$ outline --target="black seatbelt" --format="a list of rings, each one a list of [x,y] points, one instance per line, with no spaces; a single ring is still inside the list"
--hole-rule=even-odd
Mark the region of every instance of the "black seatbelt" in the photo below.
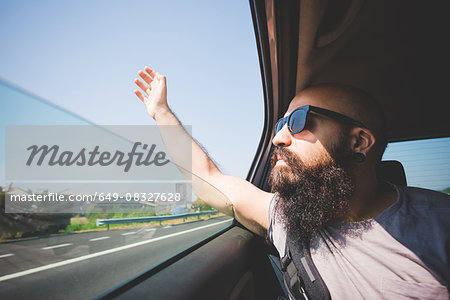
[[[294,239],[288,234],[287,236],[285,254],[283,258],[281,258],[281,265],[285,284],[289,291],[291,297],[295,299],[304,299],[309,300],[324,299],[331,299],[328,289],[316,268],[312,260],[309,248],[301,239]]]

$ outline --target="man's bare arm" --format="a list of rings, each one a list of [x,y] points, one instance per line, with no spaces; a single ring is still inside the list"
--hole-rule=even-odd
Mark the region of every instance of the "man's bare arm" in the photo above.
[[[160,129],[161,134],[168,149],[171,160],[184,169],[189,169],[184,166],[185,162],[182,154],[176,150],[180,140],[189,141],[192,145],[192,166],[189,166],[197,182],[207,182],[199,188],[193,188],[194,192],[203,200],[225,214],[233,216],[243,225],[255,233],[263,236],[268,228],[268,214],[269,204],[273,194],[262,191],[247,181],[239,178],[223,174],[208,156],[183,128],[180,122],[172,112],[167,103],[167,96],[166,77],[146,67],[145,71],[138,71],[139,75],[145,83],[135,78],[135,83],[143,90],[144,94],[135,89],[135,93],[144,103],[150,116],[154,118]],[[172,125],[167,127],[163,125]]]

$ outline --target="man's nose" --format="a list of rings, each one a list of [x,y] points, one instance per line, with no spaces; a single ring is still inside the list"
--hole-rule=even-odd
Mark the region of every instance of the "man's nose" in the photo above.
[[[285,147],[291,145],[292,141],[292,136],[288,128],[286,123],[282,128],[274,137],[272,141],[272,143],[276,146],[281,147]]]

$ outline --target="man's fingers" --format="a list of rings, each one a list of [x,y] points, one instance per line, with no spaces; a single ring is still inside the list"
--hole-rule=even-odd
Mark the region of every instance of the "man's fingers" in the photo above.
[[[152,77],[155,77],[156,73],[150,68],[147,66],[143,69]]]
[[[149,84],[151,83],[153,79],[143,71],[141,69],[138,73],[143,80],[147,83]]]
[[[145,99],[146,99],[142,93],[138,90],[135,90],[134,92],[139,99],[143,102],[145,103]]]
[[[134,81],[136,85],[140,87],[143,91],[147,93],[148,96],[148,89],[150,89],[150,88],[139,80],[137,79],[134,80]]]
[[[150,68],[147,66],[144,68],[145,72],[141,70],[138,71],[139,76],[145,81],[148,85],[147,85],[138,79],[136,78],[134,82],[148,97],[150,94],[153,85],[160,83],[161,78],[165,81],[165,77],[158,73],[154,71]],[[133,91],[139,99],[145,103],[145,102],[148,98],[138,90]]]
[[[156,72],[154,77],[153,78],[164,83],[165,83],[166,78],[165,76],[160,74],[161,73]]]

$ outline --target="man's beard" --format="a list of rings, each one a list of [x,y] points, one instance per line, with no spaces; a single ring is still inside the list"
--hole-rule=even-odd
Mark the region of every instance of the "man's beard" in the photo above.
[[[297,156],[286,149],[277,147],[274,151],[271,159],[272,171],[269,178],[269,182],[273,192],[278,192],[279,196],[276,200],[274,210],[278,219],[292,236],[296,238],[301,238],[308,243],[318,232],[322,228],[329,222],[342,219],[349,210],[350,200],[354,190],[354,185],[350,174],[352,163],[344,148],[345,142],[341,141],[339,145],[331,150],[330,157],[324,158],[311,166],[306,165]],[[277,156],[281,156],[287,164],[283,166],[276,166]]]

